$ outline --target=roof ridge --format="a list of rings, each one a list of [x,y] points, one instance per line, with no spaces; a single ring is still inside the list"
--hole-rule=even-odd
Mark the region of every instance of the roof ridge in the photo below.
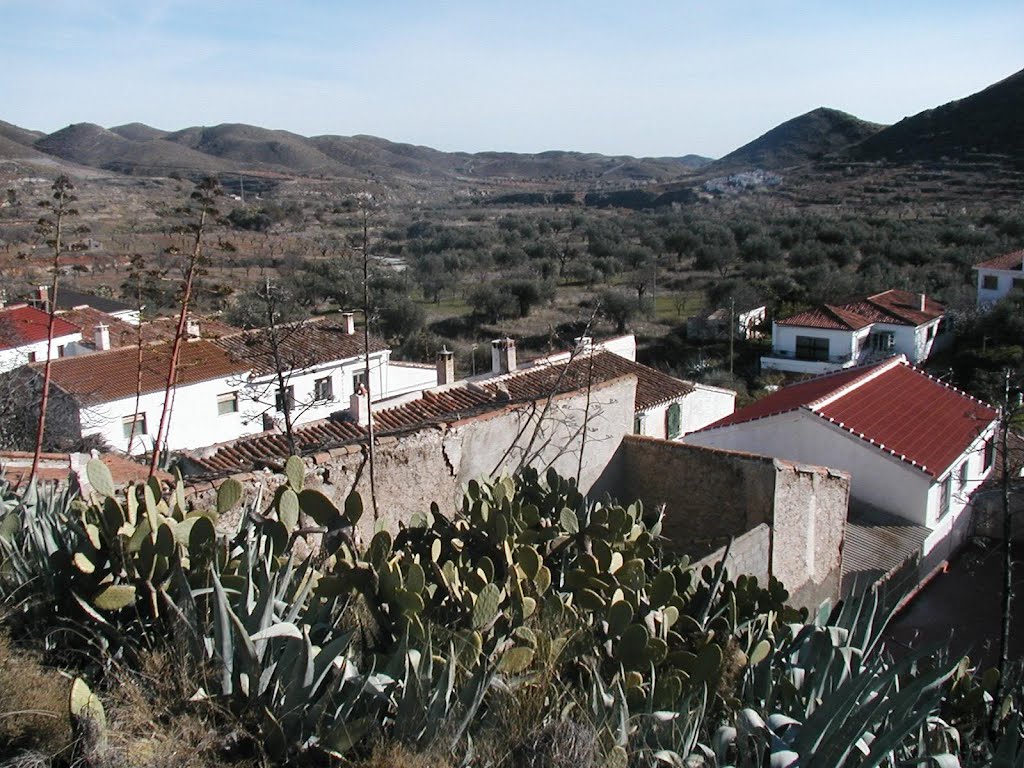
[[[864,366],[864,372],[845,384],[813,401],[806,403],[803,407],[816,413],[818,409],[822,408],[856,389],[899,364],[907,364],[907,358],[901,354],[887,359],[879,363],[874,363]]]

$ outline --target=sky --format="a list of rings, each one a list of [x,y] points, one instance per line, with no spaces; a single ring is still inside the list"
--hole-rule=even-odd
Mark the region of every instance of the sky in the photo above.
[[[975,92],[1024,68],[1024,0],[823,0],[819,2],[731,0],[546,0],[288,0],[0,0],[0,120],[47,133],[81,121],[109,127],[137,121],[165,130],[235,122],[287,130],[307,136],[365,134],[452,151],[578,151],[641,156],[724,155],[784,121],[823,105],[886,124]]]

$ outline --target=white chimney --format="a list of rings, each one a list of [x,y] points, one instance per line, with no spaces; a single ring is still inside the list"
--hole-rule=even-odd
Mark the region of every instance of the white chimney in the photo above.
[[[96,351],[105,351],[111,349],[109,330],[108,326],[101,323],[96,326],[94,332],[94,340]]]
[[[360,386],[350,397],[350,414],[352,421],[361,426],[369,426],[369,408],[368,395],[364,387]]]
[[[352,335],[355,333],[354,312],[343,312],[342,315],[344,332],[348,335]]]
[[[438,354],[436,366],[437,376],[437,386],[443,386],[448,385],[453,383],[455,379],[454,364],[454,353],[445,346]]]
[[[593,340],[591,336],[582,336],[580,337],[574,338],[574,343],[578,353],[587,353],[591,351],[593,344]]]
[[[197,339],[201,337],[200,323],[196,320],[189,318],[186,323],[186,334],[191,339]]]
[[[41,303],[41,308],[45,311],[49,311],[49,286],[42,285],[37,287],[37,300]]]
[[[926,303],[926,293],[920,293],[917,295],[918,301],[918,307],[919,311],[924,311]]]
[[[492,374],[498,375],[515,371],[517,366],[515,341],[507,337],[500,339],[496,339],[492,341]]]

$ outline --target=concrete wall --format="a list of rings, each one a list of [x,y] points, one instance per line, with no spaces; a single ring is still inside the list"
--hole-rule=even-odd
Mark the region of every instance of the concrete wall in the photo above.
[[[697,559],[723,546],[730,538],[738,537],[766,523],[771,529],[768,572],[782,580],[791,593],[808,605],[816,605],[824,597],[838,595],[841,566],[841,552],[851,481],[847,474],[819,467],[775,460],[762,456],[716,450],[628,435],[605,483],[605,489],[621,499],[641,499],[646,506],[665,505],[664,534],[675,547]]]
[[[630,375],[592,388],[588,419],[585,393],[574,393],[543,402],[510,405],[503,410],[446,425],[432,426],[378,439],[375,460],[378,518],[371,513],[369,474],[366,445],[353,444],[305,456],[308,486],[318,488],[340,505],[353,489],[361,494],[366,510],[359,531],[366,540],[378,521],[393,530],[417,511],[429,510],[431,501],[450,511],[458,502],[468,481],[514,471],[523,463],[542,469],[552,466],[564,476],[578,476],[582,491],[589,491],[618,450],[622,438],[631,428],[636,379]],[[247,498],[262,487],[266,501],[283,478],[268,471],[235,475],[247,489]],[[203,481],[190,484],[189,493],[196,509],[214,505],[217,483]]]
[[[771,574],[770,558],[771,546],[771,529],[768,524],[762,523],[749,531],[734,538],[726,556],[726,546],[721,547],[694,563],[695,568],[700,571],[706,566],[713,567],[725,557],[727,571],[733,578],[740,574],[756,577],[761,584],[766,584]]]

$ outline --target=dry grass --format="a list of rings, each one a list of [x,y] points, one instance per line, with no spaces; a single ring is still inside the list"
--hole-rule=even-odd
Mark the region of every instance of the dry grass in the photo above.
[[[71,755],[75,740],[70,720],[69,705],[70,680],[55,670],[44,666],[39,656],[14,645],[5,633],[0,633],[0,760],[6,761],[2,765],[30,765],[34,761],[62,755]]]

